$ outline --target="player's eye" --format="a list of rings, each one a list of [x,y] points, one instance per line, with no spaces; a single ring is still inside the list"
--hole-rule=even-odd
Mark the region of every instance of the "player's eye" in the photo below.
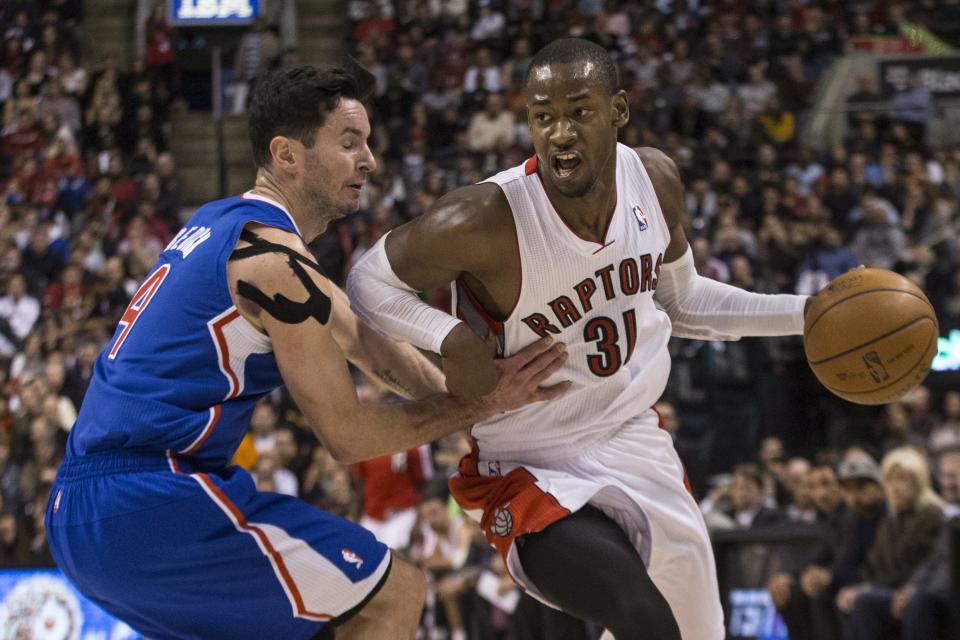
[[[590,109],[582,107],[575,109],[574,115],[576,118],[581,119],[585,117],[590,113]]]
[[[353,149],[356,145],[351,141],[347,141],[349,142],[344,142],[342,145],[344,149],[349,150]]]
[[[539,123],[543,124],[549,122],[550,118],[550,115],[544,112],[539,113],[535,114],[535,120]]]

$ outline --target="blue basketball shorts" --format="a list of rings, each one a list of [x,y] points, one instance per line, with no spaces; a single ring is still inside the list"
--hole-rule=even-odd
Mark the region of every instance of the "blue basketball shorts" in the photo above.
[[[385,582],[391,564],[390,552],[368,530],[289,496],[256,491],[252,477],[240,467],[200,470],[173,456],[112,453],[65,460],[51,491],[45,522],[50,549],[59,567],[84,595],[152,640],[217,639],[313,638],[326,625],[342,622],[362,607]]]

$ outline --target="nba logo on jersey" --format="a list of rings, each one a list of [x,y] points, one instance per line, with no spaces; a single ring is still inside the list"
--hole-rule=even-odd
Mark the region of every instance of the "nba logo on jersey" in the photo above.
[[[632,209],[633,214],[637,221],[638,222],[640,231],[646,230],[648,226],[648,222],[646,217],[639,205],[635,205]]]
[[[343,548],[341,551],[343,559],[347,562],[356,565],[357,569],[361,568],[363,563],[363,559],[355,553],[349,549]]]

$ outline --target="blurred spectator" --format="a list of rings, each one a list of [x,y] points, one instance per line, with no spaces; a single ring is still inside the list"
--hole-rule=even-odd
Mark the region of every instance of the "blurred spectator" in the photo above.
[[[862,583],[841,589],[837,596],[837,607],[847,615],[845,635],[851,640],[877,640],[877,613],[888,611],[896,589],[905,585],[909,578],[932,550],[944,523],[943,500],[931,489],[929,468],[923,456],[914,449],[900,448],[887,453],[881,466],[881,479],[889,506],[889,512],[881,523],[865,564]]]
[[[502,95],[492,92],[486,99],[485,110],[474,115],[467,132],[467,144],[471,150],[485,152],[503,150],[513,143],[515,133],[514,131],[515,119],[514,114],[504,108]]]
[[[293,472],[281,465],[276,448],[267,448],[258,452],[253,472],[258,490],[263,491],[269,491],[297,497],[299,493],[298,482]]]
[[[420,503],[420,486],[431,478],[433,473],[429,447],[423,447],[373,459],[355,465],[353,472],[363,497],[363,506],[360,524],[374,533],[379,540],[391,548],[401,550],[409,545],[411,533],[417,521],[417,508]]]
[[[723,282],[729,282],[730,276],[729,269],[724,262],[711,255],[709,242],[706,238],[700,237],[692,239],[691,244],[694,261],[697,271],[699,275]]]
[[[80,132],[81,126],[81,110],[77,99],[73,96],[64,92],[63,82],[58,78],[50,81],[46,86],[44,94],[39,101],[38,114],[42,117],[48,114],[53,115],[61,125],[67,127],[74,136]]]
[[[428,614],[430,618],[430,601],[436,598],[435,618],[428,625],[449,629],[451,640],[465,640],[467,636],[459,602],[460,597],[469,591],[476,578],[476,570],[464,570],[470,551],[473,532],[477,527],[466,520],[462,513],[452,514],[448,507],[445,486],[438,485],[424,492],[419,507],[420,526],[409,552],[412,560],[426,572],[428,577]]]
[[[480,41],[486,41],[500,36],[506,25],[506,21],[503,14],[491,7],[491,0],[479,0],[479,14],[473,24],[470,35],[473,40]]]
[[[251,416],[250,427],[253,438],[253,444],[258,456],[263,453],[274,449],[276,442],[276,433],[278,422],[277,411],[268,398],[257,403]]]
[[[960,391],[950,390],[944,394],[943,403],[942,421],[934,428],[930,436],[928,447],[929,451],[935,455],[948,450],[960,447]]]
[[[16,515],[8,511],[0,513],[0,560],[6,567],[22,565],[29,561],[29,543],[26,539],[23,530],[19,525]]]
[[[796,128],[795,119],[792,113],[784,108],[777,96],[773,95],[767,101],[758,119],[767,140],[777,145],[785,145],[793,140],[796,134]]]
[[[903,231],[897,224],[898,220],[896,213],[888,203],[874,196],[865,196],[861,201],[859,226],[853,237],[851,248],[863,264],[870,267],[888,269],[899,260],[906,245],[906,237]]]
[[[811,464],[807,459],[800,457],[795,457],[788,460],[779,479],[785,490],[781,496],[780,507],[787,520],[794,522],[813,523],[818,516],[815,504],[812,499]]]
[[[502,86],[501,79],[501,69],[495,64],[490,48],[482,47],[477,51],[475,63],[468,67],[464,75],[463,88],[465,92],[472,93],[480,90],[495,93],[501,91]]]
[[[151,16],[147,20],[145,26],[145,45],[144,60],[147,69],[156,82],[156,87],[163,90],[167,99],[177,96],[177,80],[176,53],[174,42],[173,28],[167,23],[165,2],[155,2]]]
[[[737,95],[742,104],[743,116],[746,120],[751,120],[762,112],[767,105],[770,99],[776,95],[777,91],[776,85],[766,77],[765,66],[761,61],[751,65],[748,70],[748,81],[739,87]]]
[[[172,225],[179,226],[179,217],[182,206],[182,183],[176,174],[175,160],[172,154],[166,152],[158,154],[156,161],[156,172],[159,182],[159,192],[156,197],[156,210],[158,215]]]
[[[842,237],[839,231],[831,225],[827,225],[822,228],[820,237],[812,243],[810,248],[800,263],[797,269],[797,276],[796,293],[802,295],[815,295],[833,279],[854,268],[858,265],[858,258],[852,250],[842,245]]]
[[[914,144],[923,144],[925,140],[927,124],[932,116],[933,103],[933,96],[929,89],[923,85],[919,74],[915,69],[907,72],[905,88],[894,95],[893,100],[894,119],[908,129],[912,140]]]
[[[874,640],[948,640],[951,632],[950,625],[953,614],[951,599],[951,527],[944,526],[932,550],[912,572],[908,581],[895,591],[881,591],[861,605],[859,598],[854,610],[855,623],[860,623],[853,638],[870,638]],[[939,482],[946,502],[948,517],[956,518],[960,511],[960,451],[952,451],[942,455],[938,461]]]
[[[264,18],[258,17],[252,23],[249,31],[241,38],[234,60],[233,78],[235,83],[234,112],[242,111],[246,104],[247,96],[259,77],[263,75],[274,63],[279,57],[281,52],[280,43],[276,37],[268,28]]]
[[[705,517],[712,515],[714,511],[727,519],[732,528],[750,529],[781,523],[782,515],[778,510],[764,505],[763,494],[763,480],[759,467],[751,463],[744,463],[734,468],[729,484],[711,493],[701,504]]]
[[[39,317],[40,307],[38,300],[27,293],[26,281],[24,277],[18,274],[13,276],[8,283],[6,289],[6,294],[0,298],[0,353],[8,357],[13,355],[19,351],[20,346],[31,330]]]
[[[837,620],[831,597],[825,597],[834,575],[833,567],[846,557],[848,550],[843,547],[849,544],[856,515],[844,505],[845,494],[832,467],[819,466],[812,469],[808,475],[811,497],[817,511],[818,520],[825,525],[824,539],[811,564],[794,574],[779,572],[769,578],[767,587],[775,606],[784,618],[792,640],[835,640],[837,636]],[[851,480],[849,469],[844,469],[846,479]]]

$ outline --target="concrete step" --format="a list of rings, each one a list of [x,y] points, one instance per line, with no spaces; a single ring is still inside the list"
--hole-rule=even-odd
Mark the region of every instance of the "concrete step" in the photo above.
[[[312,31],[316,31],[324,33],[341,33],[345,22],[343,17],[327,13],[302,16],[298,21],[298,27],[301,34]]]
[[[85,17],[82,27],[81,47],[85,64],[99,64],[108,55],[117,55],[122,68],[128,67],[134,55],[136,0],[87,0],[85,4]]]
[[[180,167],[178,172],[181,178],[183,187],[184,201],[188,203],[199,204],[219,198],[217,179],[215,168],[211,166],[196,166]],[[232,195],[244,192],[252,187],[254,183],[255,173],[252,163],[228,165],[226,175],[226,195]]]

